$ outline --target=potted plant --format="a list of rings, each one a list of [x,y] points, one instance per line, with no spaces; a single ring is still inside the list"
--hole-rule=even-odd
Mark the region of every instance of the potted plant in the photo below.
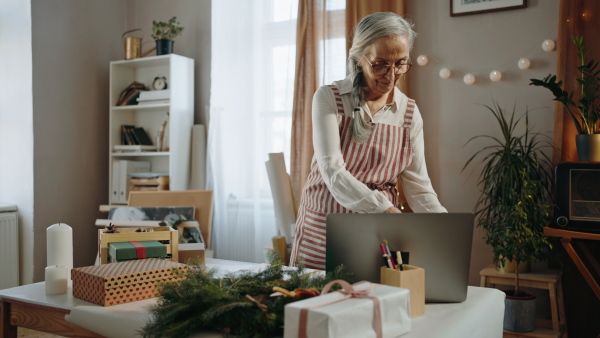
[[[514,261],[517,266],[522,262],[529,262],[547,259],[552,246],[543,232],[543,227],[549,221],[552,208],[551,200],[552,180],[551,160],[541,151],[552,144],[548,141],[541,138],[545,135],[530,132],[527,109],[522,117],[515,117],[515,107],[511,114],[507,113],[494,101],[492,106],[483,106],[492,113],[499,125],[502,136],[481,135],[471,138],[467,143],[483,138],[493,141],[492,145],[485,146],[470,157],[463,168],[463,172],[475,159],[481,158],[483,166],[478,183],[482,191],[475,208],[479,226],[485,230],[485,242],[492,247],[494,262],[501,267],[508,261]],[[506,299],[504,328],[512,331],[527,332],[535,329],[535,296],[519,288],[519,270],[515,269],[515,289],[503,291],[508,295]],[[525,117],[525,132],[519,136],[515,133]]]
[[[162,22],[153,21],[152,32],[152,36],[156,41],[156,45],[157,55],[171,54],[173,51],[173,45],[174,43],[173,38],[182,34],[184,27],[181,27],[179,22],[175,16],[166,22]]]
[[[576,102],[573,98],[576,91],[569,92],[561,88],[563,81],[557,81],[557,76],[551,74],[542,80],[536,79],[531,79],[530,85],[539,86],[546,88],[551,91],[554,96],[554,100],[560,102],[565,108],[572,118],[574,125],[578,133],[576,137],[576,144],[580,161],[600,161],[600,69],[598,69],[599,62],[592,60],[586,63],[586,59],[589,52],[585,50],[584,42],[583,38],[572,38],[578,52],[577,54],[580,64],[577,68],[582,76],[576,79],[579,84],[581,90],[581,94]]]

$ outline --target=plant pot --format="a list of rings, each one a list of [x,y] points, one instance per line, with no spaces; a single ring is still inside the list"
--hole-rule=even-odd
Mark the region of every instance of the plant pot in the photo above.
[[[577,134],[576,137],[576,144],[578,155],[579,161],[590,162],[600,162],[600,134]]]
[[[517,271],[516,262],[515,260],[511,261],[507,261],[503,259],[497,264],[496,265],[496,270],[497,270],[501,273],[514,273]],[[531,270],[531,266],[530,262],[521,262],[518,266],[518,271],[519,273],[523,273],[530,272]],[[500,262],[504,263],[501,266]]]
[[[173,49],[174,41],[169,39],[159,39],[157,40],[156,41],[156,54],[159,55],[164,55],[173,53]]]
[[[517,332],[530,332],[535,330],[536,312],[535,308],[536,300],[536,296],[526,291],[519,290],[519,294],[514,295],[514,290],[504,290],[506,295],[505,302],[505,310],[503,328],[506,330]]]

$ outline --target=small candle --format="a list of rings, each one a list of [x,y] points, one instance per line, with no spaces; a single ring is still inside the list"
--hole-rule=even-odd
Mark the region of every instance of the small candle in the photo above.
[[[45,291],[46,295],[58,295],[67,293],[68,283],[68,273],[69,269],[65,266],[52,265],[45,268]]]
[[[72,229],[69,225],[62,223],[54,224],[47,228],[47,266],[51,266],[55,265],[67,267],[69,270],[73,268],[73,240]]]

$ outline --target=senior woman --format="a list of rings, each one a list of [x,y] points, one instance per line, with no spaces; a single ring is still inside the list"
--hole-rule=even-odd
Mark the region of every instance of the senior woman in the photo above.
[[[396,87],[397,81],[408,72],[411,66],[409,55],[416,34],[411,24],[399,15],[389,12],[367,15],[357,25],[348,59],[348,77],[318,89],[314,95],[312,108],[314,156],[311,165],[311,171],[303,189],[296,226],[296,234],[291,256],[291,265],[300,260],[306,267],[325,270],[325,245],[326,239],[325,218],[328,213],[399,213],[396,180],[401,178],[407,202],[414,212],[447,212],[440,203],[428,177],[424,156],[423,121],[414,100],[410,99]]]

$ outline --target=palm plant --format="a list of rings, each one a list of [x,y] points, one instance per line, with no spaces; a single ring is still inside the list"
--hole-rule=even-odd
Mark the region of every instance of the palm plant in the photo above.
[[[547,258],[551,245],[543,234],[543,227],[548,222],[552,208],[550,201],[553,180],[550,159],[541,151],[551,145],[548,139],[542,139],[544,135],[532,133],[529,127],[529,110],[525,111],[525,131],[521,136],[514,135],[524,116],[516,117],[515,107],[510,115],[502,109],[494,100],[492,106],[483,105],[487,110],[492,113],[499,125],[502,134],[501,138],[488,135],[481,135],[471,138],[466,144],[482,138],[492,140],[494,144],[484,147],[471,156],[464,166],[463,171],[477,158],[481,158],[483,169],[478,180],[481,190],[475,209],[478,216],[478,225],[486,231],[484,239],[492,248],[495,263],[502,266],[506,260],[515,262],[517,266],[522,262],[531,262]],[[519,293],[519,276],[517,268],[515,284],[515,295]]]
[[[557,76],[551,74],[542,80],[536,79],[531,79],[530,85],[539,86],[549,89],[555,97],[554,100],[562,103],[570,115],[579,134],[600,134],[600,63],[593,60],[585,63],[590,50],[585,51],[584,41],[583,37],[579,38],[574,37],[573,41],[578,51],[577,55],[581,65],[577,67],[582,76],[576,79],[581,88],[581,95],[577,102],[573,100],[574,91],[568,92],[561,88],[563,81],[556,82]]]

